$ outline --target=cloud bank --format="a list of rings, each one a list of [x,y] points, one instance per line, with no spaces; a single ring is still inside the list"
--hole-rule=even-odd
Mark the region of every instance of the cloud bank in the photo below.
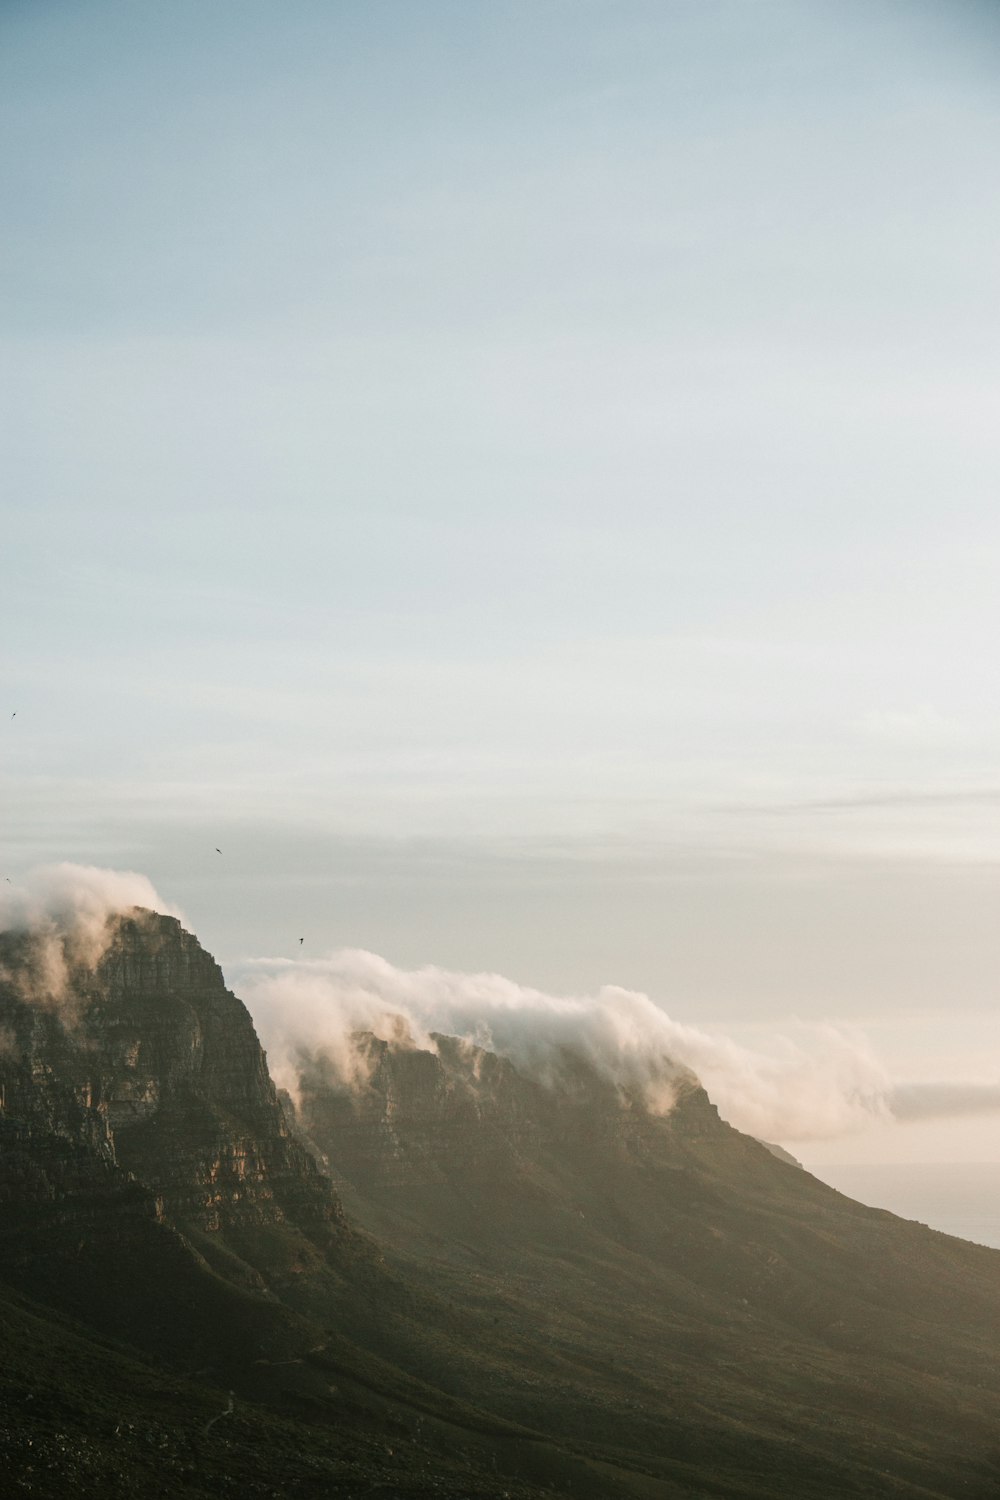
[[[404,971],[367,951],[344,949],[318,961],[258,958],[236,967],[231,977],[255,1018],[276,1081],[295,1094],[302,1059],[315,1051],[327,1054],[348,1084],[358,1075],[350,1033],[366,1028],[385,1038],[407,1032],[416,1045],[433,1049],[433,1032],[458,1036],[510,1058],[522,1070],[546,1083],[557,1075],[566,1049],[584,1057],[616,1085],[641,1092],[651,1109],[666,1112],[674,1101],[671,1081],[678,1069],[695,1073],[725,1118],[742,1130],[767,1138],[802,1140],[840,1135],[888,1117],[889,1077],[865,1047],[832,1027],[808,1028],[809,1046],[780,1037],[768,1052],[756,1051],[673,1020],[645,994],[607,985],[591,996],[555,996],[517,984],[499,975],[458,973],[433,967]]]

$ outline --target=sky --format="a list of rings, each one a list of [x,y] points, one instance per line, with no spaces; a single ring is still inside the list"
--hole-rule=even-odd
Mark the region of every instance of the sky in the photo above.
[[[1,0],[0,62],[2,593],[0,597],[0,873],[16,885],[36,865],[65,860],[143,873],[227,967],[269,956],[365,949],[403,970],[489,971],[557,996],[620,986],[647,994],[677,1021],[765,1049],[777,1035],[858,1037],[900,1085],[940,1098],[941,1111],[802,1147],[807,1161],[1000,1159],[1000,922],[1000,721],[993,648],[998,637],[1000,249],[1000,10],[972,0],[496,0],[174,4]]]

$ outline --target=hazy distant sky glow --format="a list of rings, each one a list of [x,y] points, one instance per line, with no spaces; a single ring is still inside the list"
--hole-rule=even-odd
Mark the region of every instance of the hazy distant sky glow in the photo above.
[[[1000,836],[998,303],[1000,11],[989,4],[802,0],[524,0],[139,6],[87,1],[0,8],[3,354],[2,876],[60,859],[145,872],[220,957],[363,946],[399,965],[491,969],[558,994],[617,984],[649,991],[681,1022],[754,1031],[798,1016],[860,1026],[895,1074],[930,1083],[999,1083]],[[896,1128],[922,1151],[1000,1155],[1000,1114]]]

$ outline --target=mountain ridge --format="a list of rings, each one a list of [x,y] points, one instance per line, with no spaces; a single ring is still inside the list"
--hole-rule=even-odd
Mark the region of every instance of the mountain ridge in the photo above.
[[[356,1037],[360,1066],[351,1088],[324,1055],[302,1056],[297,1105],[302,1141],[278,1097],[248,1013],[208,954],[174,919],[133,911],[112,922],[99,953],[46,965],[24,935],[0,935],[0,1317],[23,1329],[22,1298],[59,1344],[67,1317],[98,1361],[154,1361],[159,1383],[141,1397],[157,1406],[197,1375],[185,1402],[217,1401],[220,1385],[256,1411],[261,1434],[291,1421],[304,1452],[361,1484],[346,1448],[364,1452],[364,1483],[401,1493],[634,1496],[988,1495],[1000,1480],[993,1416],[1000,1389],[993,1351],[1000,1328],[1000,1256],[851,1202],[724,1123],[698,1083],[664,1063],[674,1107],[658,1115],[579,1056],[564,1055],[546,1083],[461,1038]],[[41,1357],[24,1338],[8,1381],[38,1382]],[[72,1422],[104,1422],[91,1393],[75,1393]],[[286,1482],[258,1455],[275,1494],[309,1493]],[[199,1493],[196,1465],[175,1493]]]

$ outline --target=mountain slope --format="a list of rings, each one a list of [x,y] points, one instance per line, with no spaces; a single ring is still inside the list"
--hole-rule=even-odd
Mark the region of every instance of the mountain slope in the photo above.
[[[702,1493],[818,1493],[992,1493],[999,1476],[993,1419],[1000,1383],[993,1355],[1000,1326],[1000,1255],[853,1203],[723,1123],[697,1083],[679,1078],[675,1108],[660,1118],[571,1057],[557,1086],[545,1089],[499,1058],[439,1036],[435,1054],[366,1037],[357,1039],[366,1084],[347,1091],[321,1057],[303,1070],[300,1099],[302,1127],[326,1157],[349,1213],[372,1230],[408,1275],[489,1326],[490,1360],[479,1359],[474,1346],[433,1375],[518,1420],[614,1449],[621,1462],[682,1483],[697,1478]]]
[[[663,1087],[675,1104],[661,1116],[567,1051],[543,1083],[501,1058],[453,1038],[436,1037],[433,1051],[359,1035],[352,1088],[321,1055],[302,1066],[297,1138],[277,1097],[249,1017],[208,954],[171,919],[134,911],[111,925],[94,952],[30,933],[0,936],[0,1315],[5,1337],[0,1466],[26,1493],[63,1495],[74,1471],[113,1493],[148,1489],[146,1438],[164,1447],[167,1494],[225,1493],[220,1451],[248,1495],[349,1493],[616,1497],[973,1496],[998,1494],[996,1337],[1000,1329],[1000,1256],[850,1202],[723,1123],[695,1080],[663,1063]],[[31,1460],[32,1433],[46,1446],[48,1480]]]

